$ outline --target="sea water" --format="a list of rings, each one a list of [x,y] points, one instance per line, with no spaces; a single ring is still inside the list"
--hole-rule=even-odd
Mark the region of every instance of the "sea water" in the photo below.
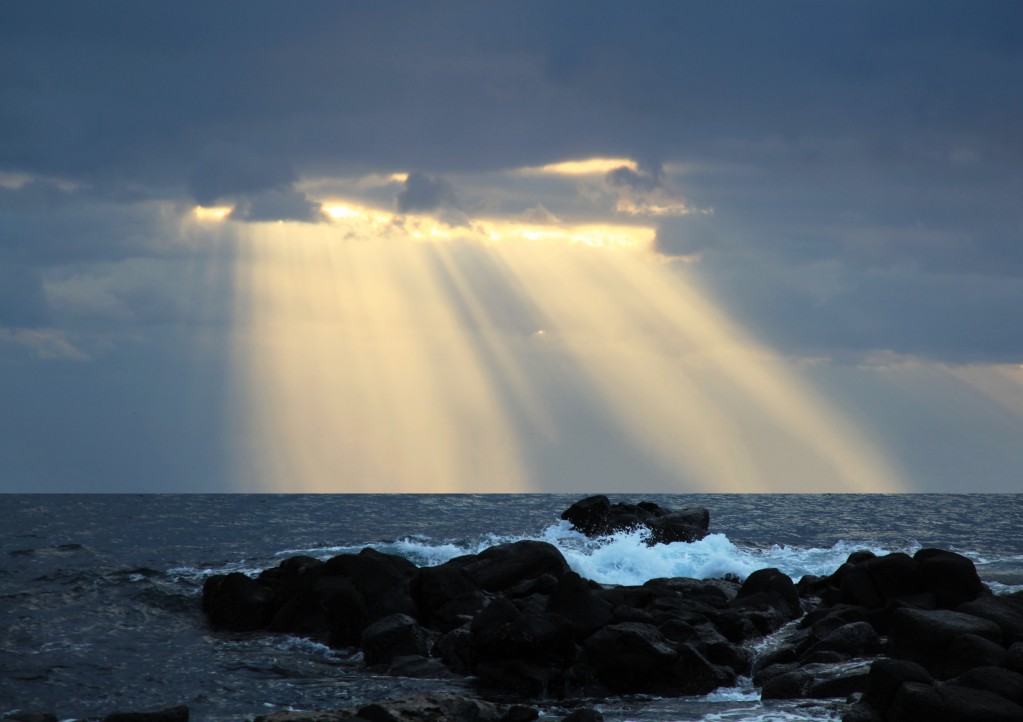
[[[640,532],[592,541],[572,530],[558,517],[579,495],[0,495],[0,716],[18,710],[55,712],[63,720],[102,716],[116,710],[188,704],[193,721],[239,721],[278,710],[330,708],[368,703],[429,690],[472,692],[467,681],[416,680],[366,674],[357,651],[333,649],[301,638],[264,633],[233,633],[209,628],[200,610],[201,587],[209,575],[234,571],[255,573],[297,553],[324,558],[370,546],[426,566],[510,540],[537,539],[555,544],[578,573],[605,584],[639,584],[654,577],[744,577],[756,569],[775,566],[796,580],[806,574],[830,574],[855,550],[869,549],[878,554],[936,546],[972,557],[982,578],[997,594],[1023,590],[1023,495],[610,495],[613,501],[651,500],[669,508],[703,505],[711,510],[711,534],[700,542],[649,546]],[[690,720],[742,721],[839,719],[839,705],[825,701],[761,702],[756,689],[744,680],[737,687],[694,698],[629,697],[592,700],[610,722]],[[542,707],[544,718],[557,719],[565,710],[554,703]]]

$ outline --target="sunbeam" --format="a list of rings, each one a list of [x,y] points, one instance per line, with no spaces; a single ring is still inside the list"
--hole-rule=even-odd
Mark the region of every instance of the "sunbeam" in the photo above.
[[[585,479],[589,489],[657,484],[588,468],[562,480],[550,476],[574,463],[561,444],[584,428],[602,436],[591,441],[602,453],[636,458],[660,473],[675,490],[742,491],[895,491],[903,485],[880,451],[778,356],[760,346],[706,297],[650,252],[654,229],[641,226],[522,225],[491,218],[454,228],[428,216],[398,216],[348,203],[325,204],[331,224],[255,224],[248,228],[236,275],[237,336],[234,358],[244,442],[237,455],[238,476],[248,486],[287,491],[522,491],[568,487]]]

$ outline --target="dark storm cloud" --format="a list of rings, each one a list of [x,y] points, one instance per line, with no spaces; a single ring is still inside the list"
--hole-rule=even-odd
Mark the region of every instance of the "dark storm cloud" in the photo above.
[[[645,168],[641,167],[637,170],[624,166],[609,171],[606,177],[608,183],[614,186],[623,186],[636,191],[651,191],[661,187],[664,181],[663,167],[659,164],[652,168]]]
[[[291,189],[271,189],[236,199],[236,204],[229,217],[232,220],[253,222],[266,221],[294,221],[311,223],[324,221],[321,204],[310,199],[304,193]]]
[[[396,205],[399,213],[431,211],[447,207],[457,207],[457,200],[454,188],[449,182],[442,178],[429,176],[421,172],[416,171],[409,173],[403,186],[396,197]]]
[[[755,308],[751,289],[764,268],[793,269],[789,279],[806,284],[812,269],[831,262],[844,269],[843,282],[864,285],[869,275],[900,269],[906,283],[890,286],[892,315],[923,322],[928,309],[913,296],[939,276],[964,284],[1023,274],[1023,147],[1018,130],[1023,124],[1023,5],[1016,2],[785,2],[562,2],[501,5],[458,2],[381,4],[248,2],[243,4],[175,2],[8,2],[0,5],[0,172],[76,182],[75,194],[43,180],[0,196],[0,258],[18,264],[128,257],[161,248],[127,212],[103,231],[105,204],[155,198],[235,205],[234,220],[317,220],[320,211],[295,183],[308,177],[398,172],[417,167],[396,199],[399,211],[434,210],[455,204],[445,178],[592,156],[634,158],[640,169],[618,168],[605,179],[617,192],[648,193],[671,184],[690,207],[715,210],[710,217],[689,216],[658,232],[657,247],[664,254],[706,256],[701,268],[736,307]],[[976,326],[990,334],[981,347],[1012,335],[996,325],[1002,302],[1023,306],[1023,298],[980,295],[975,307]],[[769,327],[774,338],[793,339],[794,307]],[[848,329],[846,338],[900,346],[894,333],[871,338]],[[103,200],[93,209],[81,205],[87,192]],[[837,314],[836,336],[850,316]],[[867,303],[858,313],[882,312]]]
[[[186,3],[43,3],[5,3],[2,35],[3,77],[0,158],[6,165],[78,176],[115,172],[158,183],[186,181],[198,156],[213,143],[235,143],[271,158],[286,158],[299,173],[348,166],[420,167],[437,171],[536,164],[564,155],[623,153],[647,159],[722,153],[734,139],[777,139],[848,134],[878,140],[910,133],[939,140],[965,136],[1020,159],[1014,124],[1021,110],[1018,37],[1023,8],[1011,2],[973,4],[876,2],[843,5],[814,3],[649,3],[640,8],[618,3],[557,3],[507,6],[452,3],[386,5],[246,3],[243,14],[233,5]]]
[[[195,166],[188,179],[189,190],[196,202],[204,206],[214,206],[219,202],[237,196],[273,190],[282,191],[290,188],[297,179],[295,173],[287,163],[279,158],[263,157],[243,147],[226,143],[216,143],[201,150],[197,155]]]

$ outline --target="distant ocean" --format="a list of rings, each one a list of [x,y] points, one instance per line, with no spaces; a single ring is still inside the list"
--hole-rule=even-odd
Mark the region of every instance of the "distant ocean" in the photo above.
[[[997,592],[1023,590],[1023,495],[609,495],[613,501],[651,500],[669,508],[703,505],[711,510],[711,535],[697,543],[646,546],[639,534],[623,534],[600,542],[584,539],[558,518],[579,495],[27,495],[0,495],[0,716],[18,710],[55,712],[61,720],[101,716],[118,709],[141,709],[187,704],[195,721],[234,722],[278,710],[342,707],[437,689],[468,691],[462,683],[373,676],[362,672],[357,655],[284,635],[216,632],[205,624],[200,608],[201,586],[209,575],[237,570],[254,573],[298,553],[324,558],[370,546],[428,566],[505,541],[536,538],[556,544],[578,573],[605,584],[637,584],[654,577],[682,576],[702,578],[733,574],[742,577],[762,567],[777,567],[797,580],[804,574],[831,574],[854,549],[870,549],[879,554],[934,546],[959,551],[976,561],[981,578]],[[614,698],[595,702],[609,722],[686,720],[741,721],[838,719],[834,704],[814,702],[761,703],[754,687],[747,683],[703,698]],[[550,705],[543,714],[555,719],[561,710]]]

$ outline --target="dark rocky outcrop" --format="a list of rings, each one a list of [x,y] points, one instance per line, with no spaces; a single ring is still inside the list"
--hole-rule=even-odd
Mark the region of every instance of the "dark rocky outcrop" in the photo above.
[[[620,502],[612,504],[606,496],[596,495],[578,501],[561,514],[561,518],[571,523],[573,528],[591,537],[604,536],[617,532],[645,528],[650,531],[649,543],[691,542],[704,538],[709,530],[709,509],[696,507],[673,511],[651,502],[642,502],[635,504]]]
[[[653,579],[639,586],[600,585],[573,572],[557,547],[538,540],[497,545],[423,570],[404,559],[369,549],[324,560],[296,556],[252,578],[238,573],[210,577],[203,589],[203,608],[211,625],[230,630],[262,629],[310,636],[337,646],[361,647],[366,665],[378,672],[420,678],[470,676],[480,691],[513,699],[560,699],[623,694],[696,695],[734,684],[738,675],[751,676],[766,698],[859,699],[844,713],[846,722],[889,722],[901,720],[1018,720],[1023,704],[1023,597],[994,596],[981,583],[972,560],[937,548],[878,556],[868,551],[854,552],[833,574],[793,581],[777,569],[760,569],[744,579]],[[601,495],[576,502],[562,516],[590,536],[641,527],[649,530],[651,543],[694,540],[706,533],[710,516],[703,508],[672,512],[652,503],[614,504]],[[532,707],[477,707],[477,702],[434,698],[375,705],[321,717],[266,717],[274,722],[353,719],[375,722],[428,721],[437,714],[467,715],[478,722],[530,722]],[[754,659],[752,642],[773,634],[770,647]]]

